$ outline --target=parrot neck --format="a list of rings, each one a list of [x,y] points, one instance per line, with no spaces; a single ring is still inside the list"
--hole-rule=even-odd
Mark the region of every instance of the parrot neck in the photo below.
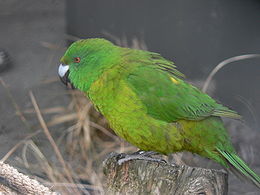
[[[116,98],[120,93],[122,82],[122,74],[121,74],[114,68],[114,70],[110,69],[106,71],[94,82],[92,84],[87,92],[85,92],[94,104],[98,110],[99,111],[104,115],[106,115],[106,113],[110,113],[110,110],[112,110],[116,104],[115,102]]]

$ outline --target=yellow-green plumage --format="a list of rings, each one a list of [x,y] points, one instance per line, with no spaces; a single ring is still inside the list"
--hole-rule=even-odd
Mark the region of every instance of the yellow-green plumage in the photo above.
[[[214,160],[219,163],[228,168],[235,169],[248,178],[260,188],[260,177],[251,170],[236,154],[233,148],[226,130],[220,117],[241,118],[237,113],[223,106],[193,86],[182,80],[183,75],[176,68],[172,62],[162,58],[159,54],[150,52],[119,47],[103,39],[88,39],[78,41],[69,48],[61,60],[62,63],[69,65],[69,78],[73,85],[86,93],[97,109],[105,116],[115,133],[129,142],[142,150],[151,151],[156,151],[165,154],[181,151],[189,151]],[[80,62],[74,62],[74,58],[81,58]]]

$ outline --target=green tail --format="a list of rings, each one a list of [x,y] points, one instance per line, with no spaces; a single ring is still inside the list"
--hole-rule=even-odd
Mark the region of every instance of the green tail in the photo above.
[[[219,149],[218,150],[223,156],[227,161],[230,166],[231,167],[229,167],[232,172],[237,175],[237,174],[241,176],[244,178],[246,177],[249,181],[253,182],[259,189],[260,187],[260,176],[257,175],[254,171],[249,168],[243,160],[239,158],[236,154],[227,152]]]

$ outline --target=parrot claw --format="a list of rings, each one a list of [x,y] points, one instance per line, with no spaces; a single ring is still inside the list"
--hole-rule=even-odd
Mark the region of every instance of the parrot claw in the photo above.
[[[157,155],[160,153],[152,151],[148,151],[138,150],[138,151],[131,154],[132,155],[138,155],[151,157],[153,155]]]
[[[128,154],[124,156],[120,159],[118,161],[118,165],[122,165],[122,164],[131,160],[140,160],[151,161],[161,163],[167,163],[164,159],[156,158],[151,157],[151,155],[155,155],[159,153],[151,151],[142,151],[140,150],[132,154]]]

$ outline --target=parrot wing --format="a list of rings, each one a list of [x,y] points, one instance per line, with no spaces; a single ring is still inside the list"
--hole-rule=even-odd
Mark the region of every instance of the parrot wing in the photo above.
[[[133,61],[130,63],[139,63],[133,71],[127,76],[126,80],[128,84],[137,95],[146,108],[148,114],[157,119],[169,122],[175,122],[182,119],[191,120],[201,120],[210,116],[218,116],[238,119],[242,118],[237,113],[218,103],[209,96],[190,84],[180,79],[179,77],[184,76],[176,70],[172,62],[172,67],[168,66],[165,69],[165,63],[171,63],[167,60],[163,61],[164,59],[158,55],[156,59],[150,58],[150,60]],[[156,53],[152,53],[153,56]]]

